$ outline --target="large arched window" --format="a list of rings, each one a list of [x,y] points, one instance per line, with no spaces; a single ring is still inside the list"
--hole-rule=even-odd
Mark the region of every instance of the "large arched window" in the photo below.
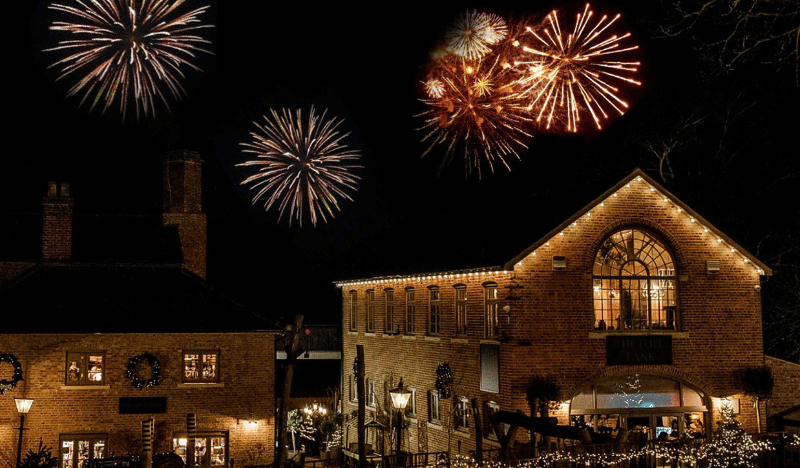
[[[599,330],[674,330],[678,328],[676,281],[675,265],[671,254],[661,241],[648,232],[632,228],[627,228],[615,232],[606,238],[597,252],[593,271],[594,327]]]

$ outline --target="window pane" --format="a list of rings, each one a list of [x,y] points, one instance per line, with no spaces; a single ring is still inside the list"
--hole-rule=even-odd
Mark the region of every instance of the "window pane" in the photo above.
[[[608,408],[642,408],[665,407],[676,407],[681,406],[680,400],[679,383],[671,380],[649,376],[638,376],[634,375],[624,379],[599,383],[596,388],[597,392],[597,409]]]
[[[89,355],[88,374],[88,380],[95,382],[101,382],[103,379],[103,356],[99,355]]]
[[[76,383],[80,382],[82,378],[83,362],[80,355],[74,354],[68,354],[67,365],[67,381],[68,383],[72,382]]]
[[[210,441],[211,445],[211,466],[220,466],[225,464],[225,450],[226,452],[225,438],[221,437],[212,437]]]
[[[480,390],[489,392],[499,393],[499,360],[500,358],[498,345],[484,344],[480,344],[481,360],[481,373]]]
[[[74,441],[68,441],[64,440],[66,441],[62,441],[61,454],[61,468],[72,468],[73,464],[74,454]]]
[[[184,375],[186,379],[191,380],[196,380],[199,376],[199,368],[200,356],[197,354],[184,354]]]

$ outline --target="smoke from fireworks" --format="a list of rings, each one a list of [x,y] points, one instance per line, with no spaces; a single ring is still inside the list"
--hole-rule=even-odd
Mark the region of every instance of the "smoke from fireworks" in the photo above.
[[[339,127],[343,120],[334,118],[326,120],[326,110],[319,117],[312,106],[308,119],[304,120],[300,108],[293,113],[288,109],[282,109],[281,114],[270,108],[271,117],[264,115],[264,124],[255,123],[258,131],[251,132],[252,142],[242,144],[244,153],[254,154],[257,159],[238,164],[236,166],[258,166],[258,172],[246,178],[241,185],[251,184],[250,189],[257,191],[253,199],[253,204],[266,195],[264,204],[266,211],[276,203],[280,212],[279,222],[287,208],[290,226],[294,216],[302,226],[303,211],[307,210],[313,225],[316,226],[318,216],[327,223],[326,213],[334,217],[334,208],[339,211],[338,198],[353,200],[344,190],[350,189],[355,191],[359,177],[350,173],[351,169],[363,167],[347,163],[360,159],[359,150],[349,148],[341,142],[349,133],[339,134]]]
[[[505,21],[497,15],[474,11],[472,12],[467,11],[462,15],[457,17],[447,31],[445,37],[448,51],[452,53],[471,60],[479,59],[492,50],[490,46],[496,44],[507,36],[507,27]]]
[[[567,131],[577,132],[582,112],[588,112],[599,130],[602,119],[608,118],[608,112],[612,109],[622,115],[629,105],[617,96],[619,84],[629,83],[637,85],[642,84],[625,75],[635,72],[640,63],[621,60],[639,46],[622,46],[623,41],[630,37],[630,33],[619,36],[607,32],[620,16],[610,19],[605,15],[593,26],[589,26],[593,13],[587,4],[583,13],[578,14],[574,28],[570,31],[562,31],[556,11],[550,12],[542,28],[527,28],[526,42],[522,48],[525,58],[516,62],[515,67],[523,69],[523,76],[519,81],[520,93],[528,98],[528,107],[536,116],[537,122],[543,122],[548,130],[554,121],[562,121]]]
[[[473,61],[451,55],[437,60],[423,83],[427,96],[421,99],[427,109],[418,115],[425,123],[418,129],[427,132],[421,141],[429,143],[428,149],[423,153],[423,158],[435,147],[442,145],[446,147],[444,159],[440,167],[440,172],[450,162],[456,151],[464,151],[466,175],[470,175],[474,168],[480,178],[482,165],[488,165],[491,172],[498,163],[510,170],[509,160],[519,159],[519,151],[526,149],[530,136],[523,128],[531,121],[526,115],[526,109],[514,91],[509,78],[512,72],[510,64],[498,54],[492,54],[479,60]]]
[[[199,30],[213,26],[201,24],[200,16],[210,7],[205,6],[181,13],[181,7],[185,0],[74,0],[75,6],[55,3],[47,8],[66,14],[72,21],[53,21],[49,30],[69,33],[69,38],[59,41],[56,46],[44,50],[66,52],[67,56],[50,66],[60,68],[59,80],[75,74],[81,76],[68,92],[69,97],[82,93],[81,104],[91,99],[90,112],[101,102],[103,113],[117,101],[124,120],[130,99],[135,103],[137,120],[141,114],[148,116],[151,112],[155,115],[155,100],[160,99],[169,108],[163,87],[167,89],[174,99],[179,100],[186,93],[178,79],[184,78],[183,66],[199,71],[191,62],[197,52],[212,53],[204,47],[211,43],[198,35]]]

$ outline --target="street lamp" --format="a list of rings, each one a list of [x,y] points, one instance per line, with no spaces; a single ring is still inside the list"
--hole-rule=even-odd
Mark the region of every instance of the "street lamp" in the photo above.
[[[412,393],[404,388],[402,379],[401,377],[397,388],[390,390],[390,394],[392,401],[393,407],[398,410],[397,427],[397,446],[396,450],[397,464],[400,465],[400,457],[402,437],[402,426],[403,414],[408,403]]]
[[[22,443],[24,427],[24,417],[29,411],[34,401],[33,399],[19,398],[15,398],[15,403],[18,413],[20,413],[20,426],[16,429],[20,431],[19,432],[18,446],[16,463],[16,467],[20,466],[21,461]]]

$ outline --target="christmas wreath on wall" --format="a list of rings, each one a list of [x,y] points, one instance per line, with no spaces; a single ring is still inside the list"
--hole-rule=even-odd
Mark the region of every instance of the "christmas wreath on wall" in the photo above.
[[[22,367],[17,358],[11,354],[0,354],[0,363],[8,363],[15,369],[11,379],[4,379],[0,380],[0,395],[4,394],[8,391],[14,389],[17,385],[19,381],[24,380],[23,378]]]
[[[439,393],[440,398],[445,399],[451,396],[453,380],[452,372],[448,363],[443,364],[439,364],[436,371],[437,376],[436,381],[436,388]]]
[[[151,354],[146,353],[130,358],[126,367],[127,371],[126,376],[131,382],[133,386],[140,390],[146,387],[149,388],[160,384],[160,364],[157,358]],[[137,370],[140,363],[147,363],[151,368],[151,375],[149,379],[143,379],[139,376]]]

